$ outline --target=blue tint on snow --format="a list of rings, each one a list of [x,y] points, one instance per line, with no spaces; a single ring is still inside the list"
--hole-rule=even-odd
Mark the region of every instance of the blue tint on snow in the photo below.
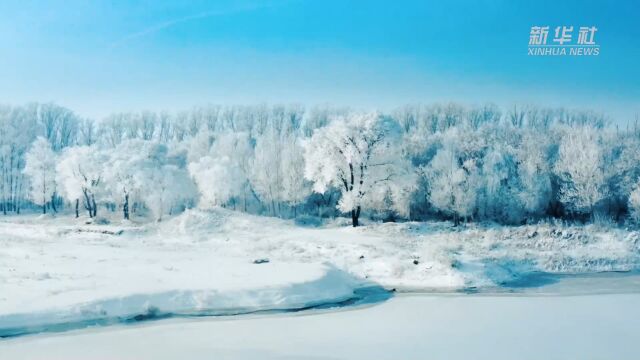
[[[223,310],[209,309],[178,313],[165,312],[155,307],[150,307],[144,312],[126,317],[108,317],[42,325],[13,327],[9,328],[0,328],[0,338],[10,338],[41,333],[55,333],[101,326],[136,324],[142,322],[178,318],[218,317],[227,316],[255,315],[295,313],[304,311],[337,309],[342,308],[364,306],[386,301],[393,296],[393,292],[376,285],[367,285],[360,288],[355,289],[351,298],[342,301],[315,303],[299,307],[269,310],[241,309]]]

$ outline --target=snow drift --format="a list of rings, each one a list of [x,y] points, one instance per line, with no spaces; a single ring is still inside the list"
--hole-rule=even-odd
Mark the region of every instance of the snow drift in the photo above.
[[[285,310],[290,311],[326,305],[336,304],[353,299],[357,296],[354,291],[360,283],[343,272],[329,266],[320,266],[318,278],[310,278],[305,281],[288,283],[279,279],[281,284],[261,288],[243,287],[242,282],[233,289],[226,289],[224,284],[217,289],[213,287],[209,289],[176,290],[154,293],[139,293],[110,298],[102,298],[62,307],[26,313],[7,313],[0,315],[0,337],[14,336],[29,333],[110,323],[133,321],[174,316],[225,315],[245,314],[263,311]],[[262,270],[256,266],[256,272]]]

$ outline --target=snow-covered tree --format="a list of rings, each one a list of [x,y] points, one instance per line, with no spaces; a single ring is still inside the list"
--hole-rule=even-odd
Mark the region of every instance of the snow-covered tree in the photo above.
[[[280,134],[272,128],[256,138],[255,154],[252,160],[251,171],[249,175],[249,179],[253,188],[263,202],[270,207],[272,215],[279,215],[279,205],[283,191],[282,170],[281,164],[282,160],[282,146]]]
[[[36,111],[37,120],[43,130],[43,135],[50,143],[52,148],[57,151],[69,146],[75,145],[77,133],[80,121],[76,115],[71,110],[51,103],[46,104],[34,104]]]
[[[118,145],[124,138],[127,131],[126,127],[128,122],[132,120],[130,114],[122,113],[116,113],[118,114],[113,114],[108,117],[101,122],[100,132],[102,132],[103,142],[109,146],[114,147]]]
[[[217,157],[205,156],[198,161],[189,165],[189,171],[196,183],[200,193],[200,207],[207,208],[223,205],[232,198],[241,194],[243,189],[242,172],[237,164],[232,161],[228,156]]]
[[[518,199],[526,214],[537,216],[543,213],[547,208],[551,200],[552,192],[550,173],[550,166],[548,162],[548,139],[542,139],[530,133],[521,138],[521,143],[516,152],[518,164],[518,172],[517,177],[519,181],[519,188],[517,194]]]
[[[81,201],[91,218],[97,216],[98,197],[103,194],[104,188],[103,179],[105,168],[102,166],[107,162],[108,158],[104,151],[100,151],[94,146],[79,146],[67,148],[61,155],[60,160],[56,166],[56,181],[59,186],[61,195],[70,203],[75,203],[76,217],[79,216],[79,207]]]
[[[25,155],[32,143],[38,135],[42,135],[42,128],[38,122],[38,104],[30,104],[23,107],[14,107],[0,108],[0,164],[1,168],[0,195],[0,206],[4,215],[9,211],[13,211],[19,214],[23,201],[27,199],[28,185],[26,181],[26,174],[22,171],[25,164]]]
[[[557,160],[555,164],[555,172],[561,182],[560,195],[559,199],[570,213],[593,214],[595,205],[607,195],[606,176],[603,169],[602,156],[602,150],[599,143],[597,130],[586,126],[582,127],[567,129],[560,143]]]
[[[196,162],[203,157],[210,155],[211,147],[214,140],[214,135],[211,131],[207,130],[202,130],[192,138],[189,142],[187,146],[188,157],[187,159],[189,163]]]
[[[98,136],[97,131],[97,127],[94,121],[90,119],[85,119],[79,123],[78,131],[79,133],[78,140],[78,144],[81,145],[92,146],[97,140]]]
[[[492,144],[492,148],[487,151],[483,158],[482,169],[482,177],[484,182],[483,193],[483,197],[484,203],[482,207],[483,215],[488,218],[506,222],[516,222],[522,218],[522,212],[520,204],[517,197],[519,188],[517,172],[517,162],[511,148],[507,144],[499,143],[497,144]]]
[[[23,171],[29,178],[29,190],[28,194],[30,199],[34,204],[42,206],[42,213],[46,214],[46,208],[48,203],[52,204],[55,212],[56,179],[55,168],[56,156],[51,147],[51,145],[47,139],[43,137],[38,137],[33,143],[31,147],[25,156],[25,166]]]
[[[305,179],[304,174],[305,165],[304,160],[303,150],[300,139],[293,134],[290,134],[283,139],[282,144],[282,152],[280,168],[280,172],[282,175],[282,191],[281,200],[293,207],[295,212],[296,206],[302,203],[311,194],[311,187],[309,182]]]
[[[172,153],[166,145],[153,142],[146,142],[137,162],[134,181],[140,189],[140,199],[151,211],[156,221],[161,221],[164,214],[171,214],[176,208],[190,203],[197,193],[196,187],[187,171],[186,154],[180,153]]]
[[[622,135],[616,134],[611,134],[607,139],[608,154],[610,155],[607,160],[609,165],[606,169],[610,179],[610,184],[613,192],[617,199],[621,199],[624,204],[640,180],[640,136],[633,134],[626,134]]]
[[[196,193],[196,188],[187,171],[183,167],[172,164],[168,164],[155,169],[155,170],[148,173],[146,179],[151,185],[142,192],[142,199],[152,212],[156,221],[161,221],[164,214],[172,214],[174,210],[178,211],[181,204],[190,203],[190,200],[194,198]]]
[[[117,206],[122,208],[124,219],[130,219],[130,214],[131,206],[134,201],[134,196],[139,195],[144,187],[151,185],[144,181],[145,176],[138,172],[145,171],[145,167],[143,166],[148,159],[149,149],[153,144],[140,140],[125,140],[108,152],[108,160],[104,165],[109,170],[104,172],[104,185],[111,198],[111,201]]]
[[[628,205],[631,219],[638,224],[640,224],[640,183],[638,183],[633,191],[630,193]]]
[[[208,155],[198,161],[189,165],[189,172],[194,179],[200,193],[200,200],[199,205],[204,208],[208,208],[223,205],[233,197],[239,195],[242,191],[243,186],[242,177],[242,173],[237,164],[233,162],[229,157],[225,156],[214,158]]]
[[[313,190],[319,193],[324,193],[331,187],[339,188],[341,196],[338,206],[339,210],[345,213],[350,213],[353,227],[358,226],[362,209],[370,200],[372,195],[378,193],[380,187],[388,188],[391,183],[402,177],[411,175],[411,168],[400,152],[401,131],[397,123],[388,118],[375,113],[352,114],[347,117],[334,119],[328,126],[315,130],[311,138],[304,143],[305,169],[305,177],[314,183]],[[404,203],[393,197],[390,206],[396,206]]]
[[[149,209],[157,218],[194,204],[194,180],[197,184],[200,207],[219,205],[250,212],[268,212],[279,217],[308,211],[325,216],[333,206],[357,220],[361,212],[371,217],[390,219],[460,218],[516,223],[544,216],[577,217],[602,211],[618,220],[632,212],[631,194],[640,178],[640,132],[637,127],[609,128],[607,117],[592,112],[542,108],[532,106],[501,109],[492,104],[472,107],[454,104],[408,105],[385,114],[355,114],[345,109],[322,106],[306,109],[299,106],[205,106],[175,113],[146,111],[114,114],[99,122],[78,118],[72,111],[55,104],[34,104],[22,106],[0,106],[0,212],[19,211],[26,201],[44,206],[44,212],[62,200],[84,206],[93,217],[99,203],[109,209],[121,208],[125,218],[138,209]],[[58,159],[50,181],[42,182],[35,141],[40,136],[50,142],[50,153]]]
[[[429,188],[428,198],[431,205],[441,212],[454,218],[455,226],[459,224],[461,218],[467,218],[472,216],[476,207],[477,196],[480,183],[479,170],[474,159],[462,160],[453,144],[445,143],[444,147],[438,151],[436,155],[430,163],[422,168],[422,174],[426,178]]]
[[[246,203],[247,174],[252,150],[249,139],[246,133],[228,133],[220,134],[211,145],[208,137],[196,136],[192,142],[189,153],[189,157],[192,161],[188,166],[189,172],[197,185],[200,196],[199,206],[206,208],[224,205],[234,198],[241,198]]]

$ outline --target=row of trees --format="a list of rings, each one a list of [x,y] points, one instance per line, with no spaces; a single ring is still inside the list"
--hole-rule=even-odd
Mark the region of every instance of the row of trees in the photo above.
[[[0,109],[0,159],[2,166],[2,211],[19,211],[21,207],[36,205],[53,212],[65,206],[94,217],[101,211],[120,211],[127,220],[133,213],[157,218],[194,206],[207,207],[222,206],[248,212],[285,217],[349,215],[355,227],[363,215],[385,220],[442,218],[456,222],[487,220],[515,224],[550,216],[583,221],[602,215],[617,221],[640,220],[640,130],[634,125],[621,129],[609,125],[605,117],[597,113],[532,107],[501,110],[495,106],[467,107],[455,104],[403,107],[389,113],[365,113],[330,107],[268,106],[207,107],[176,114],[147,112],[115,114],[99,122],[79,118],[71,111],[49,103]]]

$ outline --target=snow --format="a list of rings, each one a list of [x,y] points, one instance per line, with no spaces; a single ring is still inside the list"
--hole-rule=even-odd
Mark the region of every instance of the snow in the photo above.
[[[47,301],[46,306],[57,306],[27,313],[21,304],[16,304],[20,312],[0,316],[0,336],[15,335],[47,329],[49,325],[54,327],[63,325],[92,324],[90,320],[108,320],[107,323],[143,318],[155,318],[167,315],[230,315],[270,310],[281,310],[302,309],[329,303],[337,303],[354,298],[354,282],[342,272],[329,267],[307,266],[267,266],[259,270],[231,262],[222,262],[226,269],[233,269],[229,277],[219,276],[213,279],[205,275],[205,279],[210,280],[200,289],[192,289],[198,282],[179,275],[162,283],[174,289],[162,292],[144,286],[139,289],[135,287],[118,285],[114,282],[106,283],[106,287],[86,296],[94,300],[77,303],[79,293],[68,296],[54,296],[55,300],[52,304]],[[132,281],[146,281],[139,276],[127,277],[128,285]],[[48,280],[52,278],[48,275],[37,280]],[[34,302],[43,307],[46,303]],[[295,275],[288,275],[291,270]]]
[[[640,270],[640,237],[637,231],[591,225],[584,227],[549,223],[516,227],[502,227],[484,224],[455,227],[445,222],[370,223],[358,228],[344,226],[342,218],[316,226],[299,226],[292,220],[255,216],[218,208],[210,211],[190,210],[161,222],[138,222],[104,218],[88,224],[86,218],[75,219],[71,216],[34,216],[4,217],[0,223],[0,328],[7,329],[106,318],[128,318],[142,314],[242,313],[263,310],[304,308],[320,304],[335,303],[351,298],[359,287],[377,284],[389,289],[449,292],[464,289],[489,289],[501,287],[517,287],[531,275],[541,272],[561,274]],[[254,264],[257,259],[269,259],[266,263]]]
[[[234,312],[299,308],[330,302],[338,302],[352,297],[356,283],[351,277],[329,265],[317,262],[303,264],[294,262],[254,264],[248,254],[244,258],[222,257],[212,247],[159,242],[158,238],[144,237],[144,229],[135,226],[91,225],[58,225],[73,219],[36,217],[33,223],[25,222],[20,224],[4,222],[0,224],[1,243],[0,258],[0,328],[4,329],[71,322],[92,319],[120,317],[125,318],[154,311],[165,313],[195,313],[199,311]]]
[[[640,330],[637,325],[640,320],[639,295],[637,286],[632,294],[610,293],[606,295],[556,296],[437,295],[397,296],[379,305],[344,311],[318,311],[310,313],[179,320],[169,320],[124,326],[119,325],[94,329],[11,339],[0,342],[0,354],[6,359],[85,359],[89,353],[92,359],[281,359],[450,359],[635,359]]]
[[[455,227],[447,222],[370,223],[366,226],[355,228],[344,226],[343,219],[318,226],[297,226],[294,221],[248,215],[220,209],[209,212],[188,211],[160,226],[159,230],[174,242],[205,244],[228,256],[241,256],[255,254],[281,262],[292,261],[327,261],[358,278],[367,279],[388,288],[449,290],[462,288],[500,285],[532,272],[569,273],[583,273],[609,271],[626,271],[640,269],[640,232],[607,227],[552,224],[543,224],[514,227],[477,224]]]

